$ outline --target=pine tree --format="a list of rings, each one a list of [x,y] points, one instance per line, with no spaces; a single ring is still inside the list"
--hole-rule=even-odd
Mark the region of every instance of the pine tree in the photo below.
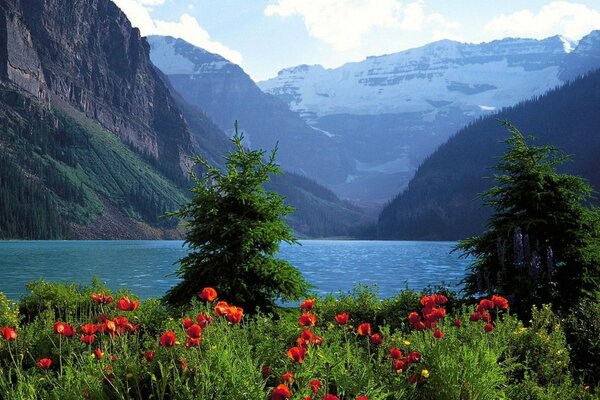
[[[556,308],[565,309],[583,294],[592,293],[600,288],[600,213],[597,208],[589,208],[585,206],[592,193],[591,187],[580,177],[556,172],[556,167],[569,159],[556,148],[549,146],[529,146],[524,136],[507,121],[502,121],[510,133],[507,150],[496,166],[498,185],[481,194],[485,205],[493,207],[495,211],[488,223],[486,232],[480,236],[461,241],[457,247],[465,255],[474,256],[475,260],[465,281],[467,294],[488,293],[499,293],[511,297],[517,311],[525,316],[533,304],[553,303]]]
[[[263,184],[269,180],[269,175],[282,173],[275,161],[276,148],[271,154],[268,161],[264,161],[264,151],[248,151],[242,146],[243,135],[238,133],[236,122],[233,140],[236,149],[226,157],[226,173],[222,172],[198,156],[195,163],[204,167],[206,171],[201,179],[192,174],[195,186],[191,189],[194,195],[192,201],[173,214],[186,220],[189,230],[185,239],[192,252],[181,260],[177,274],[183,280],[166,294],[166,300],[173,305],[185,304],[206,286],[217,288],[221,298],[243,307],[250,313],[257,307],[264,311],[272,311],[277,300],[297,300],[306,294],[308,285],[299,271],[287,262],[276,258],[280,242],[297,243],[291,229],[282,218],[293,210],[284,204],[284,199],[276,193],[264,190]]]

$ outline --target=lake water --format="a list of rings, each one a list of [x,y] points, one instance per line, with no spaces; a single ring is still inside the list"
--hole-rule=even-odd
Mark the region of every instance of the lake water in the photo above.
[[[177,282],[178,278],[170,275],[176,270],[177,261],[188,252],[181,241],[0,241],[0,290],[16,300],[26,292],[25,283],[42,278],[51,281],[89,283],[92,277],[97,276],[112,289],[127,287],[143,298],[161,296]],[[356,284],[377,285],[381,297],[389,297],[404,288],[422,289],[429,285],[445,284],[457,290],[469,261],[450,253],[455,243],[451,242],[362,241],[301,240],[301,246],[283,244],[279,256],[287,260],[301,271],[318,294],[349,292]]]

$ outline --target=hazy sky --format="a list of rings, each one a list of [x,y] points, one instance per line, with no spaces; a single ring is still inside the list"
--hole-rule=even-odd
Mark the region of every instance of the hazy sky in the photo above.
[[[600,0],[546,1],[538,0],[278,0],[114,0],[141,31],[142,35],[157,34],[180,37],[193,44],[219,54],[240,65],[256,81],[274,77],[280,69],[301,64],[320,64],[326,67],[336,67],[346,62],[363,60],[366,56],[393,53],[444,38],[474,43],[508,37],[544,38],[558,34],[577,40],[594,29],[600,29]]]

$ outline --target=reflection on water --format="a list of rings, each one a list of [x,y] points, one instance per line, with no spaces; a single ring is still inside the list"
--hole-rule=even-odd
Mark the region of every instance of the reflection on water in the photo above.
[[[177,260],[188,252],[181,241],[0,241],[0,290],[14,300],[26,292],[25,283],[41,278],[51,281],[62,281],[87,283],[96,275],[111,288],[127,287],[143,298],[162,295],[177,282],[177,277],[172,275],[177,267]],[[310,241],[301,241],[302,246],[282,244],[280,256],[298,267],[319,294],[348,292],[358,283],[378,286],[380,296],[387,297],[406,287],[418,289],[444,282],[454,288],[458,288],[458,283],[463,277],[468,260],[458,258],[458,254],[449,254],[455,243],[449,242],[352,241]]]

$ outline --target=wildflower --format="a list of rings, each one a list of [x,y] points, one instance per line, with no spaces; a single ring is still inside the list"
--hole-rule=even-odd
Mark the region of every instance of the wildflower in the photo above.
[[[332,394],[326,394],[323,398],[323,400],[340,400],[339,397],[336,396]]]
[[[189,327],[186,330],[187,335],[192,338],[200,338],[201,336],[202,330],[200,326],[196,324],[194,324]]]
[[[214,309],[215,313],[219,316],[225,316],[229,307],[229,304],[225,301],[219,301],[215,307]]]
[[[143,357],[146,361],[151,362],[153,361],[155,356],[155,352],[150,350],[151,351],[146,351],[143,356]]]
[[[421,372],[421,376],[425,378],[429,378],[430,374],[428,370],[427,369],[423,369]]]
[[[104,354],[100,348],[96,348],[93,353],[94,357],[98,360],[103,358]]]
[[[336,322],[340,325],[344,325],[348,323],[349,318],[349,314],[347,313],[340,313],[342,314],[337,314],[334,318]]]
[[[200,337],[196,338],[191,337],[187,337],[186,340],[185,347],[188,348],[193,347],[197,347],[199,346],[201,342],[201,338]]]
[[[403,343],[405,346],[409,346],[411,343],[410,341],[406,340],[404,340]]]
[[[89,345],[93,343],[96,339],[96,335],[84,335],[86,334],[82,335],[80,340],[84,343]]]
[[[493,295],[491,299],[495,307],[499,308],[501,310],[507,310],[509,306],[508,300],[505,298],[501,296],[495,295]]]
[[[494,304],[491,300],[487,299],[481,299],[478,306],[477,307],[477,311],[481,313],[482,313],[486,310],[490,310],[494,308]]]
[[[91,296],[92,301],[96,304],[108,304],[112,303],[114,299],[113,298],[112,296],[107,296],[103,290],[101,293],[92,293]]]
[[[446,303],[447,303],[448,300],[446,296],[439,294],[435,294],[433,295],[435,303],[438,305],[442,305]]]
[[[83,397],[86,398],[90,398],[91,395],[89,391],[90,390],[84,389],[82,393]]]
[[[82,334],[87,335],[93,335],[97,332],[98,328],[97,325],[89,323],[82,326],[81,329]]]
[[[470,317],[470,321],[472,322],[476,322],[480,320],[481,318],[481,313],[479,312],[474,312]]]
[[[117,356],[113,354],[111,354],[110,353],[109,358],[111,362],[115,362],[117,360]]]
[[[291,397],[291,392],[289,388],[285,384],[281,384],[274,388],[271,394],[271,400],[285,400]]]
[[[417,331],[423,331],[426,327],[426,325],[421,321],[419,321],[419,322],[413,325],[413,329]]]
[[[299,316],[298,325],[302,327],[305,326],[309,326],[313,327],[316,325],[317,319],[316,315],[315,315],[311,313],[303,313],[300,317]]]
[[[174,332],[172,330],[161,335],[159,341],[160,345],[164,347],[171,347],[175,345],[176,341],[176,336]]]
[[[7,341],[12,341],[17,339],[17,333],[15,330],[15,329],[8,327],[3,327],[1,333],[2,331],[2,337]]]
[[[296,342],[300,346],[307,347],[305,346],[317,345],[321,344],[323,340],[321,337],[317,336],[309,329],[304,329],[299,337]]]
[[[311,387],[312,392],[316,394],[319,390],[321,386],[321,383],[318,379],[314,379],[309,382],[310,389]]]
[[[358,396],[357,395],[356,400],[369,400],[367,396]]]
[[[407,366],[406,360],[400,359],[399,359],[395,361],[392,367],[394,371],[400,373],[406,370]]]
[[[184,329],[188,329],[190,327],[194,324],[192,319],[186,316],[182,320],[182,324],[184,328]]]
[[[382,337],[379,333],[376,333],[372,335],[370,339],[371,339],[371,342],[375,345],[379,345],[383,342],[383,338]]]
[[[417,312],[412,312],[408,315],[408,319],[409,323],[413,324],[413,325],[421,321],[421,317],[419,316]]]
[[[406,355],[406,360],[407,364],[418,363],[421,361],[421,355],[419,352],[415,351],[408,353],[407,357]]]
[[[357,331],[360,336],[366,336],[371,334],[371,327],[370,323],[363,323],[358,326]]]
[[[42,369],[45,370],[49,369],[52,363],[52,360],[48,358],[42,358],[37,362],[37,366]]]
[[[201,313],[197,315],[196,320],[198,324],[202,329],[206,328],[209,324],[213,322],[214,318],[205,313]]]
[[[117,331],[117,326],[114,321],[111,320],[107,320],[101,324],[100,328],[103,333],[108,334],[115,335]]]
[[[394,347],[390,349],[389,354],[389,358],[394,359],[400,359],[402,356],[403,355],[401,350],[395,347]]]
[[[271,369],[270,366],[266,365],[264,365],[261,371],[263,378],[267,378],[271,373]]]
[[[310,299],[305,299],[300,305],[301,308],[308,311],[314,309],[316,299],[314,298]]]
[[[492,331],[494,327],[492,323],[490,322],[488,322],[484,327],[484,331],[487,332],[488,332]]]
[[[438,339],[442,339],[444,337],[444,333],[439,329],[436,329],[434,332],[433,336]]]
[[[241,321],[243,317],[243,311],[242,307],[230,306],[227,311],[226,316],[227,319],[230,323],[235,324],[239,324]]]
[[[295,378],[295,376],[293,372],[287,371],[289,372],[285,372],[282,376],[282,382],[292,384]]]
[[[202,290],[198,295],[198,297],[202,300],[206,302],[210,302],[214,301],[217,297],[217,293],[215,289],[211,287],[206,287],[202,289]]]
[[[185,371],[187,367],[188,362],[187,361],[185,358],[181,358],[180,361],[180,369],[181,371]]]
[[[58,321],[53,325],[53,329],[54,333],[70,338],[74,336],[77,333],[76,328],[72,327],[70,324]]]
[[[303,362],[306,354],[306,349],[302,347],[293,347],[288,350],[287,355],[288,357],[294,361],[298,362],[300,365]]]
[[[460,319],[455,319],[454,323],[455,327],[460,328],[462,323]]]
[[[138,309],[140,304],[140,302],[129,299],[126,295],[117,301],[117,308],[122,311],[134,311]]]

